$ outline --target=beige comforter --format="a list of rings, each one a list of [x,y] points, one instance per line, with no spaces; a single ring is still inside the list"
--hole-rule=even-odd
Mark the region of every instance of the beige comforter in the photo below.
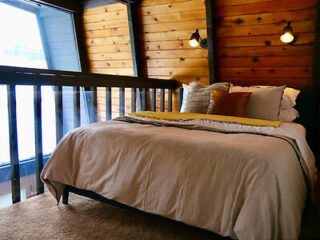
[[[144,211],[160,215],[237,239],[298,239],[302,213],[307,195],[307,187],[301,164],[311,186],[316,171],[313,156],[305,142],[303,134],[293,127],[283,124],[278,128],[245,126],[237,124],[219,123],[201,120],[181,123],[180,127],[169,126],[168,121],[157,120],[158,125],[135,123],[116,120],[108,122],[101,122],[77,129],[68,134],[60,143],[42,172],[42,178],[52,193],[59,199],[66,184],[80,189],[91,190],[105,197]],[[195,130],[200,127],[210,130]],[[266,136],[268,134],[277,136]],[[133,118],[128,119],[134,122]]]

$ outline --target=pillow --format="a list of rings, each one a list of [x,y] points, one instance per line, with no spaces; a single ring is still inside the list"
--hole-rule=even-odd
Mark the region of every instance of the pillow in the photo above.
[[[186,100],[189,92],[190,86],[191,85],[183,84],[182,83],[183,91],[183,95],[182,104],[180,112],[185,112],[186,104]]]
[[[280,109],[279,118],[280,121],[285,122],[292,122],[297,118],[299,117],[299,113],[295,108],[291,107],[291,108],[284,109]]]
[[[287,88],[289,87],[285,88],[283,96],[281,103],[281,109],[293,108],[296,104],[296,100],[300,92],[300,90],[292,89],[294,88]]]
[[[219,91],[212,91],[209,105],[207,111],[208,114],[223,115],[228,116],[245,117],[247,104],[252,93],[250,92],[237,92],[231,93]]]
[[[283,122],[291,122],[295,120],[295,119],[299,117],[299,113],[296,109],[292,108],[296,105],[296,99],[300,92],[301,91],[293,88],[286,87],[283,94],[282,101],[281,99],[280,111],[278,119]],[[249,88],[259,88],[257,89],[266,88],[271,88],[274,86],[263,86],[257,85],[259,86],[253,86]]]
[[[286,86],[274,87],[263,88],[251,87],[243,87],[235,86],[230,89],[230,92],[253,92],[248,102],[247,106],[246,117],[251,118],[266,120],[273,121],[279,121],[280,106],[284,90]]]
[[[215,90],[220,91],[228,92],[230,87],[230,84],[225,82],[217,83],[213,84],[209,86],[205,86],[201,84],[194,82],[192,82],[187,89],[186,94],[184,92],[183,100],[182,109],[181,107],[181,112],[190,113],[201,113],[205,114],[207,111],[208,106],[210,101],[211,91]]]

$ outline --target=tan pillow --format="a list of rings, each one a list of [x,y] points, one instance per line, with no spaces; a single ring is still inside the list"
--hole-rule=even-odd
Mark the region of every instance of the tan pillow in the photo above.
[[[278,121],[279,119],[280,106],[284,90],[286,86],[275,87],[265,88],[255,88],[245,87],[233,86],[230,90],[230,92],[253,92],[248,102],[247,106],[246,117],[251,118],[266,120],[273,121]]]
[[[213,84],[209,86],[205,86],[201,84],[194,82],[192,83],[191,83],[188,89],[187,94],[184,94],[183,100],[183,104],[181,110],[181,112],[192,113],[201,113],[205,114],[207,113],[207,109],[210,101],[211,92],[215,90],[217,91],[221,91],[228,92],[230,87],[230,84],[225,82],[217,83]]]

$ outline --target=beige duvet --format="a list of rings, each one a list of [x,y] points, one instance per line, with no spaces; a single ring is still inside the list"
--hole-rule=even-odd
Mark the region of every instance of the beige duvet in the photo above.
[[[307,194],[307,185],[301,166],[305,169],[308,182],[312,185],[315,171],[313,155],[305,142],[304,136],[295,128],[283,123],[280,128],[243,126],[238,124],[219,123],[201,120],[181,123],[181,127],[162,126],[163,121],[158,120],[158,125],[134,123],[114,120],[109,122],[102,122],[77,129],[68,134],[60,143],[42,172],[42,178],[52,193],[59,199],[66,184],[77,188],[93,191],[105,197],[144,211],[160,215],[237,239],[298,239],[301,220]],[[288,135],[284,138],[264,135],[267,134],[278,136]],[[194,130],[199,127],[210,130]],[[295,141],[287,141],[288,136]]]

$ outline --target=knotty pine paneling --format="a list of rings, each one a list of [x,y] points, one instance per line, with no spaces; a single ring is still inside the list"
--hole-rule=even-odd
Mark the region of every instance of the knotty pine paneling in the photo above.
[[[316,0],[215,0],[216,8],[217,38],[215,44],[216,51],[218,80],[231,82],[241,85],[263,84],[270,85],[278,85],[285,84],[299,88],[312,88],[313,59],[315,38]],[[205,0],[142,0],[139,9],[139,20],[141,24],[141,44],[143,49],[145,73],[148,77],[167,79],[174,79],[185,83],[197,81],[205,84],[209,84],[208,69],[208,50],[199,48],[191,48],[188,44],[191,35],[196,29],[200,30],[201,37],[205,38],[207,34],[206,29]],[[84,17],[86,41],[92,71],[99,73],[129,75],[133,74],[130,42],[126,6],[122,4],[114,4],[85,10]],[[293,47],[282,43],[279,38],[288,21],[291,21],[298,40]],[[104,119],[104,90],[99,88],[99,113],[100,119]],[[113,111],[117,116],[119,107],[118,90],[114,88],[113,99]],[[131,91],[126,90],[126,111],[130,111],[130,101]],[[174,95],[174,110],[177,110],[178,98]],[[157,104],[157,110],[160,104],[158,99]],[[158,98],[161,92],[157,91]]]
[[[146,73],[149,77],[167,79],[174,79],[186,83],[194,81],[198,81],[207,84],[208,82],[208,53],[206,49],[194,48],[190,47],[188,42],[193,32],[197,29],[199,29],[201,37],[205,38],[207,36],[206,25],[205,0],[142,0],[140,11],[141,27],[143,46],[145,50],[145,59]],[[173,105],[173,110],[178,110],[178,97],[174,95]],[[157,101],[157,109],[159,109],[159,104]]]
[[[220,81],[229,81],[235,84],[244,85],[260,84],[275,85],[280,85],[285,84],[299,88],[312,88],[312,79],[314,47],[315,38],[316,0],[216,0],[217,32],[217,38],[216,45],[218,61],[218,77]],[[285,45],[279,39],[282,32],[288,21],[292,21],[292,26],[297,37],[297,42],[292,46]]]
[[[133,68],[131,50],[129,31],[126,5],[118,3],[84,10],[83,19],[87,49],[91,72],[96,73],[133,76]],[[105,120],[106,113],[105,96],[105,88],[98,88],[98,120]],[[112,113],[113,117],[119,116],[119,88],[112,88]],[[131,89],[126,89],[125,94],[125,112],[131,112]]]

